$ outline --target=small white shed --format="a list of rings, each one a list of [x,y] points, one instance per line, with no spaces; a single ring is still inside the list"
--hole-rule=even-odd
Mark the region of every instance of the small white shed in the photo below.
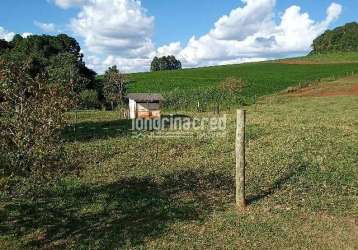
[[[129,118],[132,119],[140,118],[151,119],[157,119],[161,117],[161,104],[164,100],[164,99],[161,94],[145,93],[134,93],[126,95],[129,102]]]

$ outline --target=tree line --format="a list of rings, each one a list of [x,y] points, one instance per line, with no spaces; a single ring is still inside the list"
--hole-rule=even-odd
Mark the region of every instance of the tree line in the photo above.
[[[155,57],[154,58],[151,63],[151,69],[149,69],[153,72],[158,71],[173,70],[177,70],[182,68],[182,66],[181,62],[171,55],[172,56]]]

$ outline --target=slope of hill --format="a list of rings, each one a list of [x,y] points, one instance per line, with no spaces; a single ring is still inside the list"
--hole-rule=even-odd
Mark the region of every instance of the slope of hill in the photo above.
[[[314,40],[313,45],[312,44],[313,49],[312,54],[324,53],[335,52],[358,52],[358,23],[354,22],[352,23],[347,23],[346,25],[338,27],[333,30],[328,30],[323,34]]]
[[[167,100],[165,106],[167,109],[179,109],[190,110],[195,109],[198,101],[209,108],[219,103],[223,109],[242,104],[249,104],[254,103],[256,98],[261,96],[268,95],[284,90],[290,86],[305,85],[311,82],[329,78],[333,79],[354,73],[358,73],[358,60],[354,63],[331,63],[306,65],[307,64],[284,64],[275,62],[253,63],[200,68],[175,71],[166,71],[150,73],[143,73],[131,74],[130,77],[133,83],[129,87],[129,92],[157,92],[163,94]],[[241,94],[235,95],[223,93],[220,89],[220,82],[229,77],[241,78],[247,82],[246,86]],[[355,54],[352,54],[354,59],[358,59]],[[319,57],[310,57],[315,60]],[[307,57],[306,61],[312,60]]]
[[[333,52],[329,53],[315,54],[310,54],[306,56],[284,59],[280,59],[276,61],[280,63],[291,64],[327,64],[348,63],[358,63],[358,52]]]

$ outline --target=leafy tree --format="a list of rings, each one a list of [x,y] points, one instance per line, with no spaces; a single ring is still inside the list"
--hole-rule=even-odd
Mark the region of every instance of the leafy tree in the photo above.
[[[160,58],[156,57],[155,56],[151,64],[151,70],[152,72],[157,71],[170,70],[174,70],[181,69],[182,67],[182,65],[180,61],[178,60],[173,56],[165,56]]]
[[[50,65],[46,68],[49,76],[49,84],[58,84],[63,87],[65,87],[68,85],[72,87],[71,92],[73,94],[78,93],[85,89],[91,83],[90,79],[81,74],[81,64],[73,54],[67,53],[62,53],[64,54],[59,54],[51,59]]]
[[[167,57],[163,57],[159,59],[159,69],[160,71],[171,70],[169,60],[168,61]]]
[[[154,57],[154,58],[151,63],[151,72],[159,71],[160,69],[160,64],[159,59],[158,57]]]
[[[47,60],[56,55],[63,53],[69,53],[75,56],[77,60],[81,60],[82,56],[80,52],[80,47],[78,43],[75,39],[68,36],[64,34],[61,34],[57,36],[41,35],[34,35],[24,38],[18,35],[14,37],[13,41],[10,41],[13,45],[12,53],[20,53],[26,56],[37,55],[42,57]]]
[[[0,55],[4,53],[5,51],[6,53],[6,50],[11,48],[10,42],[9,44],[6,40],[0,39]]]
[[[11,47],[14,47],[23,40],[23,38],[20,34],[16,34],[13,38],[13,40],[9,43],[13,46]]]
[[[58,73],[57,80],[66,81],[69,85],[69,74],[72,80],[74,72],[78,78],[82,78],[85,83],[86,83],[85,88],[94,88],[95,84],[95,72],[86,67],[83,61],[83,55],[80,53],[81,49],[78,43],[75,39],[63,34],[57,36],[41,35],[42,36],[34,35],[24,38],[17,34],[10,43],[10,49],[8,49],[0,56],[5,60],[11,62],[22,62],[29,66],[29,74],[33,77],[45,73],[52,68],[51,77],[54,77],[53,73]],[[82,88],[78,88],[79,92]]]
[[[124,101],[125,91],[126,93],[127,88],[128,80],[126,75],[119,72],[119,71],[116,66],[112,66],[105,72],[103,80],[103,93],[105,98],[107,102],[112,104],[111,105],[112,109],[114,108],[114,103],[119,103]]]
[[[29,74],[29,65],[11,63],[0,61],[0,96],[2,97],[0,103],[0,141],[1,161],[0,168],[9,175],[40,175],[42,176],[64,170],[65,166],[69,166],[63,148],[63,144],[59,136],[60,129],[64,127],[65,123],[64,113],[73,105],[72,97],[66,94],[70,91],[59,87],[60,85],[49,84],[45,74],[39,75],[34,78]],[[69,89],[69,85],[65,86]]]
[[[354,22],[353,23],[349,23],[343,26],[335,28],[334,30],[328,30],[323,34],[314,40],[312,45],[313,49],[312,54],[324,53],[335,52],[351,52],[358,51],[358,23]]]
[[[180,61],[178,60],[173,56],[167,56],[168,66],[169,64],[169,69],[172,70],[181,69],[182,67],[182,65]]]
[[[70,37],[65,34],[61,34],[56,37],[58,38],[54,40],[57,41],[58,47],[59,45],[59,50],[63,52],[67,52],[71,54],[76,56],[78,60],[82,60],[83,55],[80,53],[81,49],[78,43],[74,38]]]

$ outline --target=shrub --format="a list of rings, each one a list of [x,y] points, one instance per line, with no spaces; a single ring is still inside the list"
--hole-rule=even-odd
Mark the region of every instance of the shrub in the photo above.
[[[80,104],[81,108],[88,109],[97,109],[101,107],[100,103],[98,99],[98,95],[97,91],[93,90],[85,90],[81,92],[79,96],[80,100]]]
[[[246,84],[246,82],[242,79],[238,79],[233,77],[229,77],[220,82],[220,88],[222,92],[225,92],[230,94],[234,94],[238,93],[242,91]]]
[[[71,98],[71,86],[64,88],[57,85],[49,84],[46,76],[38,76],[34,79],[27,73],[28,67],[25,65],[17,65],[0,61],[0,94],[2,97],[0,104],[0,110],[2,114],[0,121],[0,145],[2,166],[0,167],[6,175],[34,175],[43,176],[56,173],[69,166],[63,144],[59,136],[60,130],[65,126],[64,112],[74,104]]]

